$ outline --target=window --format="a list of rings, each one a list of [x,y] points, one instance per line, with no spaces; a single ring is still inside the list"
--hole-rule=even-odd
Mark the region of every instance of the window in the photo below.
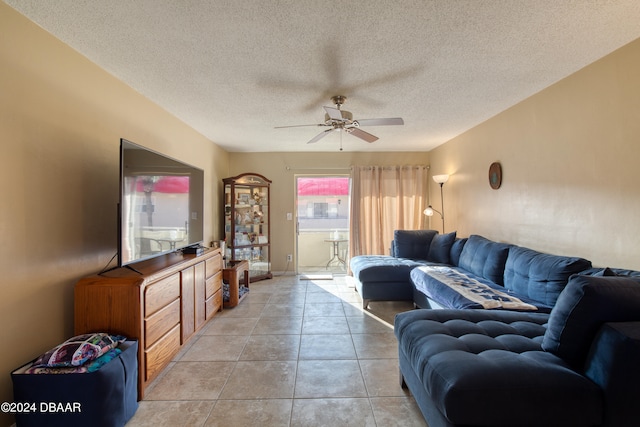
[[[313,213],[314,211],[313,217],[316,218],[327,218],[329,217],[328,212],[329,208],[329,204],[327,203],[314,203],[313,206]]]

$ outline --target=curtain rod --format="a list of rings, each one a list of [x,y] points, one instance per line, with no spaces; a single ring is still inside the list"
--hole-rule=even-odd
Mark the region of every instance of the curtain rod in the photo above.
[[[349,171],[351,168],[351,166],[343,167],[295,167],[287,166],[284,168],[288,171],[298,171],[296,170],[302,171],[323,170],[336,170]]]
[[[348,171],[352,169],[355,165],[345,167],[297,167],[285,166],[286,171],[295,171],[300,170],[304,171],[323,170],[337,170]],[[385,168],[408,167],[423,167],[429,170],[431,165],[409,165],[387,166],[363,165],[365,167],[380,167]]]
[[[403,169],[418,168],[422,168],[427,170],[431,170],[429,165],[386,165],[382,166],[370,165],[360,165],[362,166],[357,166],[365,169],[369,168],[367,169],[379,168],[384,170]]]

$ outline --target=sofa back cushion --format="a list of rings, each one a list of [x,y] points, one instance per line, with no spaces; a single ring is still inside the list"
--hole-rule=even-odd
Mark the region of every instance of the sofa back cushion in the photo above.
[[[392,252],[393,256],[401,258],[416,259],[426,260],[428,255],[430,246],[434,236],[439,233],[435,230],[395,230],[394,233],[393,248]]]
[[[468,239],[466,238],[456,238],[451,247],[450,254],[450,265],[458,266],[462,250]]]
[[[509,251],[505,267],[504,278],[504,286],[519,295],[525,296],[550,307],[554,306],[560,294],[567,284],[570,276],[591,268],[591,262],[583,258],[559,256],[546,254],[527,248],[512,246]]]
[[[542,348],[560,357],[577,368],[581,368],[594,338],[599,328],[606,322],[621,322],[640,321],[640,282],[639,278],[623,277],[606,277],[579,275],[575,275],[570,278],[569,282],[560,296],[550,315],[548,325],[542,343]]]
[[[602,276],[626,276],[631,277],[640,278],[640,271],[626,269],[606,267],[594,267],[579,273],[583,275]]]
[[[479,235],[471,235],[467,240],[460,255],[458,266],[476,275],[491,281],[499,285],[503,285],[504,281],[503,277],[505,264],[509,249],[511,245],[504,243],[493,242]]]

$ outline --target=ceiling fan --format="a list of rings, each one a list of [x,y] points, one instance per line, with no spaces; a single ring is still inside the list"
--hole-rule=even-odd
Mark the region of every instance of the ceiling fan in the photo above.
[[[347,98],[341,95],[336,95],[330,99],[337,107],[323,106],[325,112],[325,123],[306,125],[280,126],[275,128],[285,128],[311,126],[329,127],[306,143],[310,144],[317,142],[328,134],[333,131],[343,131],[367,142],[371,143],[379,139],[379,138],[361,129],[360,126],[404,125],[403,118],[383,118],[354,120],[351,112],[345,110],[341,110],[341,106],[343,105]]]

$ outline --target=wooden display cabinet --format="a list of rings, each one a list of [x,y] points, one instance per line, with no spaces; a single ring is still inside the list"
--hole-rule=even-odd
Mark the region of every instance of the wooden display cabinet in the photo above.
[[[231,262],[248,260],[250,281],[272,278],[270,256],[271,237],[270,232],[270,187],[271,181],[263,176],[253,173],[246,173],[237,176],[223,179],[225,200],[224,207],[224,233],[226,245],[226,260]]]

